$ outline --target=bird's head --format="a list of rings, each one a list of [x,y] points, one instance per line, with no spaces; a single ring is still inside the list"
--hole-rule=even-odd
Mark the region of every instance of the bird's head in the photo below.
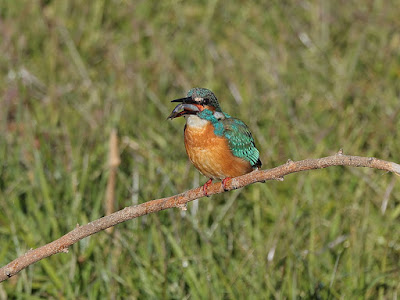
[[[202,88],[193,88],[187,93],[187,97],[178,99],[171,101],[172,102],[179,102],[179,104],[177,105],[167,119],[172,119],[183,116],[192,115],[196,115],[206,109],[207,109],[213,112],[218,112],[223,113],[220,107],[217,99],[214,93],[208,89]]]

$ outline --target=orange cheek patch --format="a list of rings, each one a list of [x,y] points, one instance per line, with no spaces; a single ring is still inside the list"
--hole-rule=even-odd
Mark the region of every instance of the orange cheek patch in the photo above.
[[[205,105],[203,109],[207,109],[213,112],[215,112],[215,107],[207,105],[206,106]]]
[[[202,111],[206,108],[202,106],[203,105],[197,104],[193,104],[201,111]]]

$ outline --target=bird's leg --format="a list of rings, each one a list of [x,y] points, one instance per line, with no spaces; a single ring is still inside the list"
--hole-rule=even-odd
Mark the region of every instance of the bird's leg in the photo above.
[[[232,178],[231,177],[227,177],[223,179],[222,182],[222,186],[225,192],[226,191],[228,190],[226,187],[227,183],[231,181]]]
[[[203,191],[206,197],[207,195],[208,197],[208,193],[207,191],[208,187],[212,184],[212,180],[214,180],[210,178],[203,186]]]

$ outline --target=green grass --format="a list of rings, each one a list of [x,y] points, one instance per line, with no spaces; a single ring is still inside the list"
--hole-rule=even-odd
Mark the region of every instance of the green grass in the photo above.
[[[0,264],[4,265],[28,250],[46,244],[74,228],[104,215],[104,201],[108,172],[108,141],[111,130],[117,127],[122,162],[119,168],[116,193],[118,208],[182,192],[206,181],[188,161],[183,144],[183,120],[165,121],[174,105],[168,101],[181,97],[193,86],[208,87],[215,92],[226,112],[245,121],[253,131],[265,168],[274,167],[287,161],[331,155],[343,147],[345,154],[371,156],[400,163],[400,19],[397,1],[269,1],[199,2],[195,4],[182,1],[111,1],[3,1],[0,5],[0,51]],[[328,169],[290,175],[284,181],[259,184],[190,204],[186,213],[174,209],[147,216],[116,226],[113,235],[102,232],[73,245],[68,254],[59,254],[37,263],[0,285],[0,298],[37,299],[98,299],[102,298],[177,299],[269,299],[396,299],[400,293],[400,178],[377,170],[334,167]],[[388,198],[387,210],[382,214],[380,206]],[[139,190],[133,189],[133,182],[138,180]]]

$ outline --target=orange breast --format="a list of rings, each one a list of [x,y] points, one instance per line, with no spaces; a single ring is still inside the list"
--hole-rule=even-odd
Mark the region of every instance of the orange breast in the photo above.
[[[234,156],[229,148],[228,142],[225,138],[214,135],[213,125],[209,124],[201,128],[197,127],[186,126],[184,137],[186,151],[191,161],[198,170],[206,177],[214,179],[223,179],[227,177],[236,177],[251,172],[253,169],[250,163],[243,159]]]

